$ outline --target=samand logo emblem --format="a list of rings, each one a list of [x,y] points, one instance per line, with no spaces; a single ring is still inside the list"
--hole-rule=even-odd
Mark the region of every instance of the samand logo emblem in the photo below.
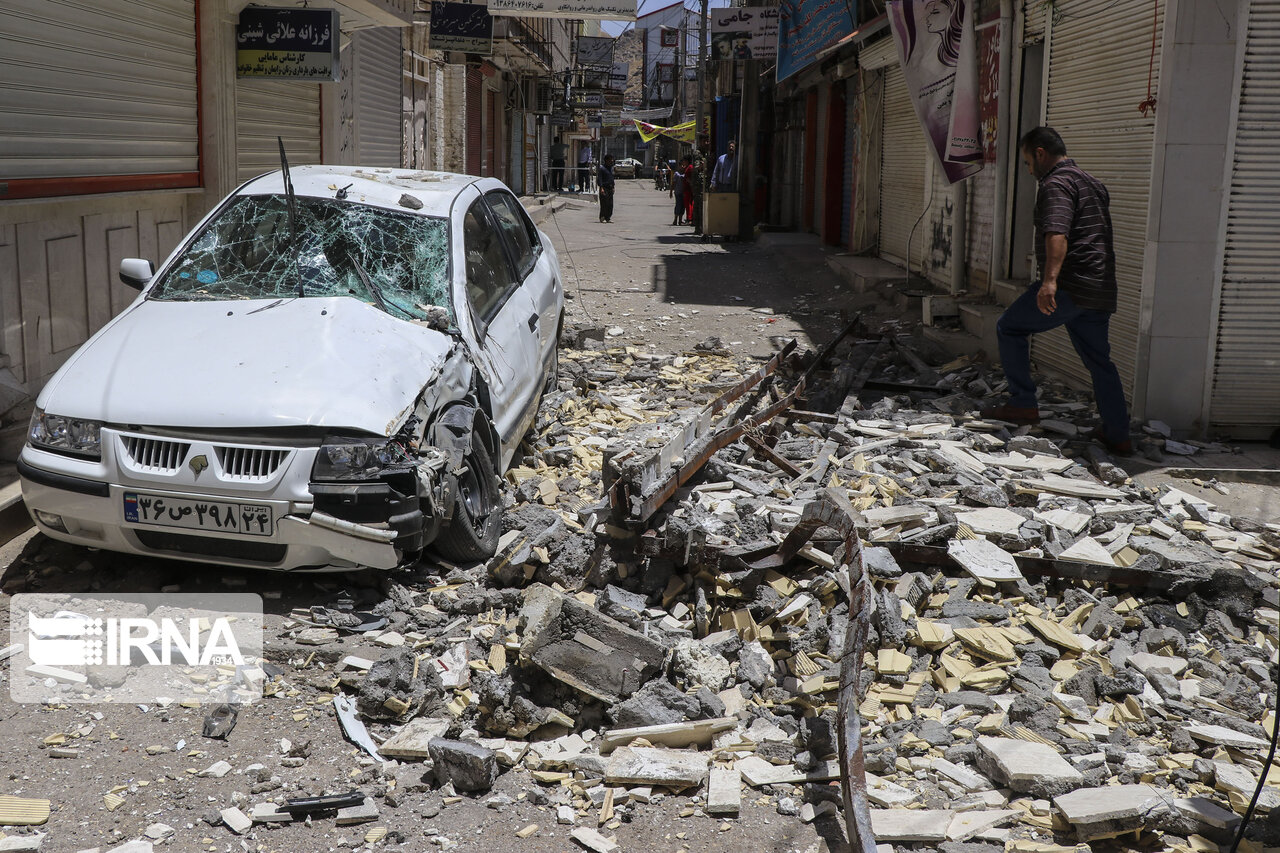
[[[194,475],[198,477],[201,473],[209,467],[207,456],[203,454],[193,457],[188,464]]]

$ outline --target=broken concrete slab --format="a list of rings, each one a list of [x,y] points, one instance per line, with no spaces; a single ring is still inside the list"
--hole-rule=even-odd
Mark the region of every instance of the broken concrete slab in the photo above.
[[[498,764],[495,752],[478,744],[437,737],[430,740],[428,744],[429,756],[434,765],[434,771],[439,784],[452,783],[457,791],[489,791],[498,777]]]
[[[254,822],[239,809],[234,807],[221,809],[220,814],[223,824],[235,834],[240,835],[252,828]]]
[[[1185,730],[1195,739],[1222,746],[1250,750],[1266,749],[1269,745],[1267,741],[1221,726],[1197,723],[1186,725]]]
[[[404,760],[422,760],[430,757],[429,745],[432,739],[445,736],[450,724],[449,721],[442,718],[420,717],[412,720],[401,728],[379,747],[379,752],[386,757]]]
[[[362,804],[339,809],[336,816],[336,825],[353,825],[377,820],[379,816],[379,811],[375,802],[372,798],[366,797]]]
[[[631,747],[621,747],[614,751],[606,767],[605,780],[608,784],[665,786],[679,790],[702,784],[708,776],[709,757],[706,753],[689,752],[659,748]]]
[[[1096,788],[1084,788],[1053,797],[1054,805],[1067,821],[1071,823],[1081,841],[1087,842],[1112,837],[1136,830],[1156,826],[1170,815],[1174,807],[1174,797],[1148,784],[1131,784]]]
[[[665,659],[664,646],[570,597],[541,584],[533,584],[524,592],[524,606],[520,614],[521,654],[555,678],[601,701],[616,702],[629,696],[659,672]]]
[[[956,520],[981,535],[993,535],[997,536],[1017,534],[1018,530],[1027,520],[1022,516],[1007,509],[988,507],[976,510],[956,513]]]
[[[1013,556],[987,539],[974,539],[970,540],[951,540],[948,544],[947,550],[950,557],[976,579],[986,584],[993,584],[1018,580],[1024,578]]]
[[[774,784],[827,781],[840,778],[839,763],[835,761],[820,762],[815,768],[804,771],[799,770],[795,765],[774,765],[759,756],[752,755],[738,760],[735,765],[748,785],[755,787]]]
[[[948,829],[956,813],[950,810],[930,809],[909,810],[905,809],[872,809],[870,813],[874,837],[879,842],[893,841],[925,843],[935,843],[947,840]]]
[[[734,767],[726,765],[716,765],[710,769],[705,811],[711,815],[737,815],[741,807],[742,793],[740,772]]]
[[[998,810],[969,810],[955,813],[947,829],[947,841],[962,842],[1009,822],[1014,818],[1023,814],[1020,810],[1008,809]]]
[[[1043,797],[1059,796],[1084,784],[1084,777],[1080,772],[1065,761],[1056,749],[1045,744],[1007,738],[981,737],[977,741],[978,747],[977,758],[979,767],[986,775],[1020,793],[1027,793]]]
[[[698,721],[614,729],[603,733],[598,747],[601,754],[606,754],[618,747],[626,745],[641,737],[651,744],[677,749],[693,745],[708,746],[716,733],[732,729],[738,722],[735,717],[722,717]]]

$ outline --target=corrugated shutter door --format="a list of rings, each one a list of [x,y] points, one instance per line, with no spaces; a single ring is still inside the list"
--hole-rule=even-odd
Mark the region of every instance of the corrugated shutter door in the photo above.
[[[499,147],[500,133],[496,105],[496,97],[493,91],[486,89],[484,95],[486,110],[486,118],[483,172],[484,176],[498,176],[497,152]]]
[[[402,80],[401,31],[398,27],[363,29],[353,34],[352,40],[355,51],[355,106],[358,160],[360,165],[398,167],[402,164],[401,121],[401,86]]]
[[[880,255],[896,263],[907,266],[907,249],[911,230],[923,211],[927,152],[925,139],[914,111],[905,78],[899,65],[885,65],[883,136],[881,158]],[[913,255],[919,257],[922,240],[918,235],[913,245]]]
[[[858,130],[857,123],[857,96],[859,77],[855,76],[846,80],[846,99],[844,167],[842,192],[841,245],[851,246],[851,220]]]
[[[198,145],[195,14],[191,0],[154,0],[143,5],[127,0],[4,0],[0,14],[0,175],[10,179],[149,174],[192,173],[198,172]]]
[[[1143,116],[1137,106],[1146,96],[1152,42],[1153,0],[1119,0],[1090,14],[1064,15],[1053,21],[1049,47],[1050,55],[1047,124],[1062,133],[1070,158],[1105,184],[1110,194],[1118,289],[1118,309],[1110,321],[1111,353],[1127,393],[1131,395],[1136,371],[1142,279],[1149,207],[1155,115]],[[1063,329],[1033,338],[1033,358],[1039,366],[1086,383],[1090,378]],[[1154,81],[1159,82],[1160,35],[1163,30],[1163,3],[1159,5]]]
[[[236,81],[236,132],[238,179],[242,182],[280,167],[277,137],[283,138],[290,165],[313,164],[321,162],[321,140],[319,110],[320,85],[288,80],[283,81],[242,78]]]
[[[1229,194],[1210,414],[1211,425],[1238,438],[1267,437],[1280,425],[1280,270],[1280,172],[1275,169],[1275,154],[1280,125],[1280,0],[1251,0]]]
[[[483,126],[481,97],[483,88],[481,72],[475,68],[468,68],[466,74],[466,148],[465,167],[468,174],[478,177],[481,173],[482,163]]]
[[[1051,4],[1041,0],[1023,0],[1022,11],[1024,16],[1023,35],[1024,41],[1033,43],[1043,40],[1045,32],[1046,22]]]

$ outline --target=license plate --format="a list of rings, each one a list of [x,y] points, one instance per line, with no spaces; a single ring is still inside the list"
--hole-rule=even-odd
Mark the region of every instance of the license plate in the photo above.
[[[191,499],[125,491],[123,499],[125,521],[130,523],[259,536],[270,536],[273,532],[272,508],[268,505],[249,504],[199,499]]]

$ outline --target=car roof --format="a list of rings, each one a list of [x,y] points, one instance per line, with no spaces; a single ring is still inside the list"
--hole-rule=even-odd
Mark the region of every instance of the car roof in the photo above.
[[[349,187],[346,201],[431,216],[448,217],[455,198],[467,187],[480,181],[478,177],[445,172],[393,168],[325,165],[301,165],[290,168],[290,176],[296,195],[301,196],[334,199],[337,189]],[[285,194],[282,173],[278,170],[250,180],[237,191],[238,195]],[[406,194],[422,203],[418,209],[399,203]]]

